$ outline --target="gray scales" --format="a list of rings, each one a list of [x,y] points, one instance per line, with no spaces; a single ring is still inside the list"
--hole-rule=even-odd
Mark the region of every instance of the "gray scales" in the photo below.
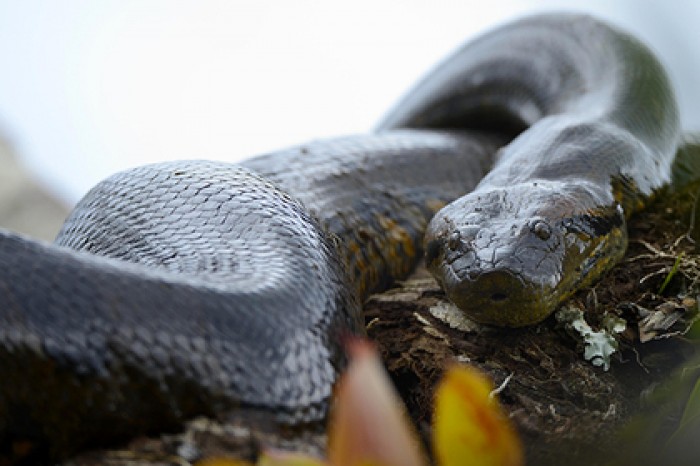
[[[201,161],[152,165],[117,174],[95,187],[72,212],[54,245],[4,231],[0,232],[0,405],[0,437],[5,448],[13,439],[30,438],[47,442],[56,459],[88,444],[102,443],[175,425],[198,414],[223,417],[236,412],[282,426],[308,425],[325,421],[333,384],[345,363],[343,336],[362,332],[360,304],[370,291],[377,291],[409,273],[419,258],[425,229],[428,263],[450,297],[475,319],[514,327],[540,321],[573,289],[599,277],[623,252],[626,244],[625,219],[668,180],[679,134],[677,110],[665,73],[651,53],[633,38],[585,15],[542,15],[505,25],[467,44],[416,87],[380,127],[381,133],[321,141],[249,160],[240,166]],[[520,312],[505,304],[526,296],[539,303]],[[427,226],[439,207],[474,189],[473,193],[442,209]],[[518,136],[494,157],[502,140]],[[556,301],[542,303],[542,295],[557,294]],[[470,127],[483,132],[459,132]],[[399,127],[428,128],[396,131]]]

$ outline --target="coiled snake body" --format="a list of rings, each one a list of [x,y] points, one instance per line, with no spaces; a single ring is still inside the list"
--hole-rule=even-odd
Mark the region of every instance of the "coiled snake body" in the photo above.
[[[476,187],[475,192],[444,208],[431,222],[426,243],[428,262],[450,298],[479,321],[516,326],[540,321],[573,290],[598,276],[625,250],[624,220],[657,188],[667,182],[678,135],[678,116],[664,72],[647,49],[626,35],[588,17],[576,15],[544,15],[523,20],[496,30],[467,45],[418,86],[380,127],[424,127],[432,130],[405,130],[323,141],[253,159],[238,166],[209,162],[176,162],[147,166],[118,174],[99,184],[80,202],[51,246],[3,230],[0,239],[0,440],[29,437],[48,441],[58,457],[82,445],[172,425],[196,414],[246,413],[284,424],[296,425],[324,420],[333,384],[344,363],[342,334],[362,332],[360,300],[409,273],[420,256],[423,231],[439,208]],[[493,170],[485,175],[500,141],[528,128],[499,154]],[[498,134],[435,131],[472,127]]]

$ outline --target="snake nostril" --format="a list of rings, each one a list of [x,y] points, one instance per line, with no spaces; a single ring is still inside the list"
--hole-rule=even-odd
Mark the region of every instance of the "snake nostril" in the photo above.
[[[495,302],[499,302],[503,301],[507,299],[507,294],[502,292],[496,292],[491,295],[491,300]]]

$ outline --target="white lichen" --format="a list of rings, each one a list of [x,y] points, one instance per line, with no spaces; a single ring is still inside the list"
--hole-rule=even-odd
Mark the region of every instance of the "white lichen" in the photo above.
[[[576,332],[582,340],[584,344],[584,359],[598,367],[602,366],[605,371],[609,370],[611,357],[618,349],[618,343],[615,335],[625,330],[626,325],[625,321],[615,316],[606,316],[603,320],[603,328],[599,331],[595,331],[586,321],[582,310],[574,306],[564,306],[557,312],[556,317],[558,321]]]

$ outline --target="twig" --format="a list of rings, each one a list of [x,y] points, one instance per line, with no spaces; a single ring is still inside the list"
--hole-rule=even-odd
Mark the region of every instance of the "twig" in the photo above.
[[[514,374],[510,373],[504,380],[500,385],[490,392],[489,397],[489,399],[492,399],[496,396],[500,394],[506,387],[512,378]]]

